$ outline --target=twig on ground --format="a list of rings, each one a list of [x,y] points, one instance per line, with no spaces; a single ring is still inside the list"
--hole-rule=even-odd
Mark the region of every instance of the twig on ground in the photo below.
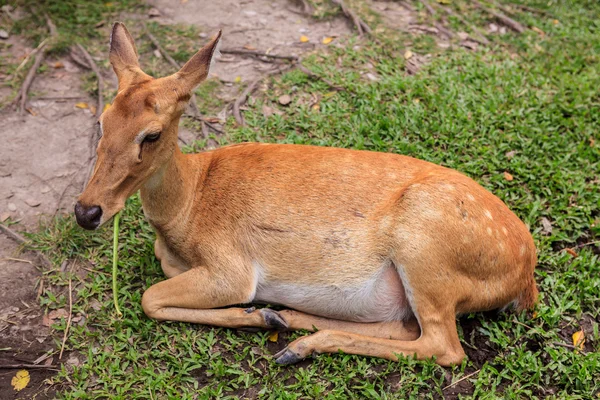
[[[181,69],[181,65],[168,54],[160,44],[156,38],[148,29],[146,25],[144,25],[144,32],[149,39],[156,48],[160,53],[167,61],[171,66],[177,70]],[[199,111],[197,105],[196,96],[193,92],[189,103],[190,113],[195,116],[199,116]]]
[[[77,64],[82,67],[86,69],[91,69],[91,67],[85,59],[81,57],[81,55],[76,51],[74,47],[71,47],[70,50],[69,54],[72,60]]]
[[[62,357],[63,353],[66,342],[71,324],[72,318],[72,282],[70,276],[69,278],[69,313],[66,326],[63,337],[61,348],[59,355],[59,361]]]
[[[245,122],[240,110],[241,106],[245,103],[250,94],[255,90],[260,82],[267,77],[281,73],[294,66],[290,64],[272,71],[267,72],[266,74],[256,79],[248,85],[242,93],[235,101],[233,105],[233,114],[235,119],[237,123],[241,126],[245,125]]]
[[[98,94],[96,114],[97,118],[102,114],[104,106],[103,97],[102,91],[103,91],[104,84],[103,78],[99,69],[95,62],[91,56],[82,45],[78,43],[77,46],[82,53],[88,64],[89,64],[90,68],[95,74],[97,78]]]
[[[298,60],[298,56],[290,56],[274,54],[270,54],[265,52],[251,50],[239,49],[220,49],[220,52],[224,54],[245,55],[255,57],[263,57],[277,59],[289,60],[294,61]]]
[[[0,369],[52,369],[59,370],[57,365],[45,365],[25,364],[0,364]]]
[[[574,345],[569,344],[565,343],[557,342],[551,342],[552,345],[555,345],[571,349],[576,350],[580,353],[584,355],[587,355],[588,353],[580,348]]]
[[[522,10],[525,11],[538,14],[552,18],[554,18],[554,17],[550,12],[532,7],[520,4],[513,4],[515,3],[509,5],[512,7],[514,7]]]
[[[50,33],[50,37],[41,42],[37,49],[33,65],[31,66],[18,94],[14,101],[15,103],[20,101],[19,113],[23,114],[26,108],[27,96],[28,92],[35,77],[37,70],[45,59],[46,53],[46,49],[49,39],[56,37],[57,33],[56,27],[49,17],[46,14],[46,22]]]
[[[31,51],[19,65],[16,69],[12,76],[14,76],[26,65],[31,57],[35,55],[47,44],[48,40],[48,37],[41,42],[39,44],[33,51]]]
[[[456,18],[473,32],[477,34],[478,38],[471,37],[471,39],[476,41],[484,45],[489,44],[489,40],[485,36],[481,29],[477,27],[469,22],[459,14],[454,12],[449,6],[442,6],[441,9],[449,15]]]
[[[425,0],[419,0],[427,10],[431,16],[435,16],[436,15],[435,11],[431,5]]]
[[[427,0],[418,0],[422,3],[429,13],[434,20],[434,25],[438,30],[438,31],[444,35],[449,38],[453,38],[455,36],[453,32],[444,26],[444,25],[437,21],[435,21],[436,13],[434,9],[429,3]]]
[[[370,27],[350,9],[346,6],[343,0],[332,0],[333,3],[339,6],[345,16],[352,21],[358,31],[360,37],[366,34],[372,35],[372,31]]]
[[[527,29],[523,25],[502,13],[498,11],[485,6],[478,1],[477,0],[473,0],[473,4],[489,14],[495,17],[500,22],[513,30],[518,33],[522,33]]]
[[[456,381],[443,388],[442,391],[457,385],[459,383],[477,374],[482,370],[480,368],[472,373],[468,374]]]
[[[21,87],[21,89],[16,99],[20,102],[19,113],[22,114],[24,113],[27,99],[27,94],[32,83],[35,77],[37,70],[45,58],[46,53],[44,49],[47,43],[46,41],[39,50],[35,57],[33,64],[29,70],[27,75]]]
[[[0,223],[0,231],[2,232],[19,244],[26,244],[28,241],[22,236],[7,226]],[[43,254],[39,251],[31,249],[31,251],[35,253],[42,264],[51,268],[52,264],[48,258]]]
[[[596,244],[600,244],[600,240],[596,241],[593,241],[585,243],[572,247],[570,248],[572,249],[576,249],[588,246],[589,245]]]

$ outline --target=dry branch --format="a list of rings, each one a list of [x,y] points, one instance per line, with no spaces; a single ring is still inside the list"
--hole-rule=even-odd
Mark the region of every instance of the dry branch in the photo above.
[[[103,78],[99,69],[94,60],[86,50],[81,44],[77,44],[78,49],[80,50],[84,57],[87,63],[89,64],[90,68],[95,74],[97,78],[98,94],[97,103],[96,116],[98,117],[102,114],[104,106],[103,97],[102,90],[103,92],[104,83]]]
[[[473,0],[473,4],[494,17],[500,22],[513,30],[518,33],[522,33],[527,29],[523,25],[502,13],[498,11],[485,6],[478,1],[477,0]]]
[[[443,388],[442,391],[443,391],[454,386],[463,381],[477,374],[482,370],[478,369],[472,373],[468,374],[454,382]]]
[[[470,38],[482,44],[489,44],[489,40],[486,38],[484,33],[479,28],[474,25],[470,23],[459,14],[455,13],[449,6],[445,7],[441,7],[447,14],[456,18],[473,32],[477,34],[478,38]]]
[[[256,79],[248,85],[248,86],[242,93],[235,101],[233,105],[233,114],[235,119],[237,123],[241,126],[246,125],[240,109],[246,101],[249,96],[257,87],[260,82],[267,77],[281,73],[292,67],[292,65],[287,65],[285,66],[268,72],[264,75]]]
[[[0,364],[0,369],[54,369],[58,370],[58,366],[56,365],[46,365],[24,364]]]
[[[352,21],[357,30],[358,30],[359,36],[363,36],[365,33],[371,35],[372,35],[372,31],[370,27],[361,19],[350,9],[346,6],[343,0],[332,0],[333,3],[339,6],[345,16]]]
[[[220,49],[220,53],[227,54],[244,55],[256,57],[263,57],[276,59],[280,59],[294,61],[299,58],[296,56],[288,56],[275,54],[271,54],[264,52],[251,50],[239,49]]]
[[[65,345],[68,335],[72,320],[72,281],[70,277],[69,279],[69,314],[66,327],[64,333],[61,348],[59,355],[59,361],[62,357]]]
[[[453,38],[455,36],[453,32],[444,26],[440,23],[434,20],[434,24],[438,31],[449,38]],[[430,5],[428,1],[424,0],[419,0],[424,6],[432,17],[435,18],[436,14],[434,8]]]
[[[548,17],[553,18],[555,17],[550,13],[550,12],[532,7],[524,5],[518,4],[510,4],[511,7],[513,7],[529,12],[534,13]]]
[[[19,244],[26,244],[28,241],[22,236],[5,225],[0,224],[0,231],[2,232]],[[41,264],[50,267],[53,265],[46,256],[40,252],[36,250],[31,250],[36,254]]]
[[[27,96],[28,92],[35,77],[37,70],[46,57],[46,46],[49,40],[50,39],[56,37],[57,33],[56,27],[49,17],[46,14],[46,23],[51,37],[41,42],[36,51],[34,62],[29,70],[16,98],[15,98],[14,102],[20,102],[19,113],[23,114],[26,108]]]

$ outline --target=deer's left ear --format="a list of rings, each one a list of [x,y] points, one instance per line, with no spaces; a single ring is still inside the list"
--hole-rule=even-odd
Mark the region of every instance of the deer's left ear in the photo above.
[[[208,76],[209,71],[212,59],[221,37],[221,31],[219,31],[215,37],[206,45],[195,54],[181,69],[175,76],[181,83],[185,92],[190,92]]]

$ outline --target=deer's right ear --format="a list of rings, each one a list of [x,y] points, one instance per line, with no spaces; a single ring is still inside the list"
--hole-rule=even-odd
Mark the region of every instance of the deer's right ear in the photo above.
[[[138,60],[138,54],[132,37],[123,23],[116,22],[113,27],[110,39],[110,49],[109,58],[119,82],[119,90],[129,85],[137,73],[141,72]]]

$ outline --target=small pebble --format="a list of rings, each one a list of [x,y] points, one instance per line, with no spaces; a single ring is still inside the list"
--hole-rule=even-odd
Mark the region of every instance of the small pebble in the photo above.
[[[9,203],[8,206],[8,210],[13,212],[17,210],[17,208],[15,204],[13,203]]]
[[[0,29],[0,39],[7,39],[9,38],[9,34],[6,30],[2,29]]]

